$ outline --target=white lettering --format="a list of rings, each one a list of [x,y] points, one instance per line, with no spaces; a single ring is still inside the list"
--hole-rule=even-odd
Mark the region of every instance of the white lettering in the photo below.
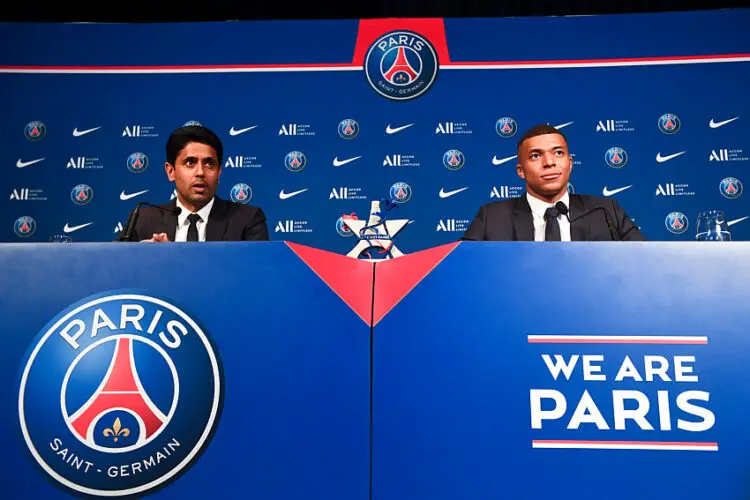
[[[187,335],[188,331],[186,327],[180,322],[176,320],[170,320],[167,325],[167,331],[171,336],[171,340],[167,338],[162,331],[159,335],[160,339],[170,348],[178,348],[181,342],[181,339],[178,333],[181,333],[183,335]]]
[[[531,389],[530,394],[531,420],[532,429],[541,429],[543,420],[555,420],[560,418],[565,414],[567,407],[565,396],[558,391],[553,390]],[[554,401],[555,405],[552,410],[542,410],[542,399],[550,399]]]
[[[710,429],[715,424],[715,415],[708,409],[691,404],[688,400],[693,399],[709,402],[709,393],[704,391],[686,391],[678,395],[677,400],[677,406],[686,413],[702,418],[702,422],[691,422],[680,419],[677,420],[677,427],[682,430],[696,432],[704,431]]]
[[[641,382],[643,380],[638,371],[628,356],[626,356],[615,378],[615,381],[622,381],[625,377],[629,377],[636,381]]]
[[[601,362],[605,358],[601,355],[583,355],[583,362],[584,380],[589,381],[606,381],[606,375],[602,374],[594,374],[594,372],[601,372],[601,366],[591,364],[592,361],[597,361]]]
[[[105,326],[111,330],[117,330],[117,327],[106,314],[101,308],[97,308],[94,313],[93,324],[92,328],[91,337],[96,337],[99,329]]]
[[[675,381],[680,382],[698,382],[698,377],[694,375],[684,375],[687,373],[693,373],[693,366],[683,366],[682,362],[688,362],[695,363],[695,356],[674,356]]]
[[[661,356],[652,356],[648,355],[644,357],[646,380],[650,382],[654,380],[654,375],[658,375],[662,380],[667,382],[672,381],[667,374],[669,363],[667,359]],[[655,367],[653,363],[659,363],[659,368]]]
[[[585,390],[567,427],[569,429],[578,429],[581,423],[594,423],[599,430],[608,430],[609,426],[591,397],[589,393]]]
[[[133,327],[139,331],[143,330],[139,322],[144,316],[145,312],[142,306],[138,304],[124,304],[121,309],[120,329],[125,329],[128,322],[133,323]],[[135,311],[137,315],[133,316],[128,315],[128,311]]]
[[[84,333],[85,329],[85,323],[80,319],[75,319],[68,324],[60,333],[61,336],[70,346],[77,350],[80,346],[76,340]],[[77,331],[71,335],[69,332],[75,327]]]
[[[548,369],[556,381],[561,371],[563,372],[567,380],[569,380],[579,357],[579,355],[573,355],[567,364],[561,355],[557,354],[555,356],[555,361],[553,365],[549,354],[543,354],[542,357]]]
[[[641,392],[630,390],[612,390],[615,427],[616,430],[625,430],[625,421],[630,419],[636,422],[642,430],[653,430],[651,424],[645,419],[645,415],[648,413],[650,406],[649,400],[647,396]],[[634,409],[625,409],[625,399],[637,401],[637,407]]]

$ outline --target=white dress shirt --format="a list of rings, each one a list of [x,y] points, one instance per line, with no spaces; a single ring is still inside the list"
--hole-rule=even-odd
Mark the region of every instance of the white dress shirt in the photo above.
[[[181,204],[178,197],[176,200],[177,207],[181,208],[181,212],[178,216],[178,223],[175,235],[175,242],[186,242],[188,230],[190,223],[187,219],[192,212],[186,208],[183,204]],[[214,197],[207,204],[196,213],[200,216],[201,220],[197,222],[198,241],[202,242],[206,242],[206,226],[210,212],[214,203]]]
[[[545,241],[545,236],[546,222],[544,216],[546,209],[555,205],[551,204],[534,197],[527,192],[526,196],[532,212],[534,227],[535,241]],[[566,216],[560,214],[557,219],[560,227],[561,241],[571,241],[570,222]],[[566,192],[560,200],[569,208],[569,194]]]

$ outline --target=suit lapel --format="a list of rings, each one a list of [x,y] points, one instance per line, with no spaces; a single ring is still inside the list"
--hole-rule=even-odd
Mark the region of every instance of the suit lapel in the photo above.
[[[590,222],[590,218],[584,218],[573,222],[571,225],[571,241],[587,241],[590,230],[589,226]],[[570,195],[570,201],[569,214],[571,219],[580,216],[584,211],[584,207],[583,203],[579,197],[575,195]]]
[[[165,227],[164,231],[167,235],[168,241],[175,241],[178,219],[176,215],[168,210],[163,210],[163,215],[162,222]],[[176,200],[173,200],[165,206],[171,209],[176,209]]]
[[[228,222],[226,217],[226,213],[230,203],[217,197],[215,197],[213,206],[210,213],[206,228],[206,241],[221,241],[225,232]]]
[[[534,227],[531,209],[525,193],[516,200],[512,216],[514,232],[514,241],[534,241]]]

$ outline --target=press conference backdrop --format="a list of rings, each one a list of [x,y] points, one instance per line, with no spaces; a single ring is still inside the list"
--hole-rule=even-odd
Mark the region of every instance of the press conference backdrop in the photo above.
[[[615,197],[651,240],[694,240],[697,212],[707,209],[724,209],[734,239],[750,240],[750,205],[744,191],[750,168],[750,102],[746,96],[750,72],[750,10],[559,18],[299,21],[186,24],[5,24],[0,26],[0,98],[4,188],[0,239],[5,242],[47,241],[51,235],[64,234],[76,242],[113,240],[137,202],[164,203],[175,195],[164,173],[165,143],[172,129],[195,121],[216,131],[226,148],[218,195],[264,208],[272,240],[288,240],[345,254],[355,244],[341,217],[366,218],[371,199],[393,198],[399,203],[387,216],[412,221],[397,237],[398,248],[408,253],[458,239],[483,203],[522,194],[524,186],[515,173],[517,140],[524,130],[538,123],[550,123],[566,134],[575,158],[570,191]]]

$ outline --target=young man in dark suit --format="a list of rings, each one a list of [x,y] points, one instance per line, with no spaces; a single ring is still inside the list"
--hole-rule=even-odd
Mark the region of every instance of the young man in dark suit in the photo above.
[[[526,182],[526,193],[520,197],[484,204],[460,240],[470,241],[596,241],[601,240],[646,241],[646,238],[614,199],[587,195],[570,195],[567,188],[573,162],[566,139],[560,131],[549,125],[537,125],[526,132],[519,140],[517,174]]]
[[[170,181],[175,183],[177,196],[171,203],[161,205],[164,209],[149,207],[141,208],[134,232],[135,241],[153,242],[182,241],[269,241],[265,214],[259,207],[236,203],[219,198],[216,193],[222,169],[223,146],[217,135],[207,128],[200,126],[186,126],[177,129],[170,135],[166,147],[167,160],[165,164],[165,171]]]

